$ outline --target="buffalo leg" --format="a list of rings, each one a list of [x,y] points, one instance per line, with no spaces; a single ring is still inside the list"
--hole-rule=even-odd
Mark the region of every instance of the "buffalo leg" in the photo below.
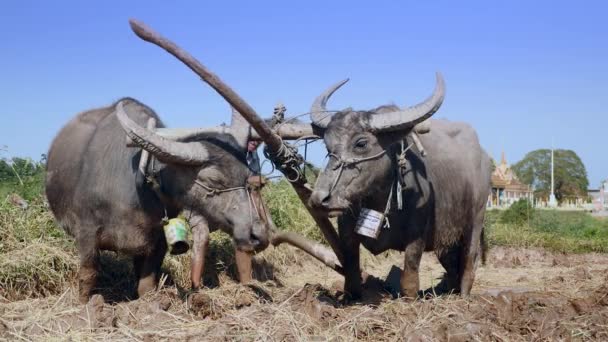
[[[345,281],[344,288],[345,295],[351,299],[355,300],[361,298],[362,292],[362,281],[360,267],[360,259],[359,242],[352,239],[349,241],[341,241],[341,249],[342,249],[345,261],[344,270]]]
[[[419,267],[424,248],[424,239],[418,239],[408,244],[405,249],[404,254],[404,269],[400,279],[401,295],[407,298],[416,298],[420,286],[419,279]]]
[[[251,282],[252,278],[252,255],[253,254],[241,251],[235,248],[235,253],[236,265],[240,283],[245,284]]]
[[[462,295],[469,295],[474,281],[475,275],[476,261],[482,247],[481,244],[481,235],[483,228],[483,220],[484,214],[483,209],[478,218],[477,217],[471,233],[465,236],[466,239],[463,245],[462,252],[462,268],[460,276],[460,287]]]
[[[79,275],[79,299],[82,304],[87,302],[96,283],[99,266],[99,254],[94,246],[88,249],[83,248],[81,247],[81,251]],[[82,253],[84,249],[86,252]]]
[[[460,282],[461,266],[462,248],[460,241],[448,248],[441,250],[438,256],[439,261],[446,271],[446,273],[438,288],[439,294],[452,292],[459,293],[460,291]]]
[[[344,258],[344,265],[343,265],[345,280],[344,287],[345,297],[352,299],[357,299],[361,298],[362,292],[362,281],[360,267],[360,242],[353,230],[355,223],[354,219],[342,216],[338,225],[339,229],[340,245]]]
[[[164,238],[160,238],[158,243],[152,254],[147,256],[138,256],[134,258],[134,265],[136,274],[138,278],[137,291],[138,296],[141,297],[146,293],[152,291],[156,288],[160,274],[160,270],[167,248],[167,246]]]
[[[200,220],[192,227],[193,237],[191,272],[191,283],[193,289],[199,289],[201,286],[201,280],[204,270],[205,258],[209,243],[209,229],[206,221]]]

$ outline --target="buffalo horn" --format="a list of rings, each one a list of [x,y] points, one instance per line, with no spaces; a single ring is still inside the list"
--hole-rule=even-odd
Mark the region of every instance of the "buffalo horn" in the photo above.
[[[370,128],[374,131],[378,132],[389,131],[396,131],[410,128],[424,121],[434,114],[440,107],[443,101],[445,93],[445,83],[440,73],[436,74],[437,81],[434,93],[426,100],[418,105],[397,111],[378,115],[373,115],[370,120]],[[331,117],[327,114],[326,105],[328,100],[335,91],[348,81],[347,79],[337,83],[329,88],[323,93],[316,98],[311,108],[312,121],[314,125],[323,129],[329,124]],[[420,128],[421,133],[428,133],[428,125],[423,124]]]
[[[233,130],[231,126],[215,126],[217,127],[203,128],[157,128],[153,131],[158,135],[167,139],[175,141],[189,141],[198,140],[207,137],[211,134],[232,134]],[[294,140],[306,136],[314,135],[310,124],[296,123],[282,123],[275,127],[275,131],[282,139],[289,140]],[[252,131],[249,139],[252,140],[258,141],[262,140],[260,136],[256,131]],[[135,146],[130,140],[127,145],[131,147]]]
[[[185,143],[173,141],[164,138],[139,125],[128,117],[124,109],[122,100],[116,106],[116,115],[121,125],[132,142],[147,151],[148,151],[164,162],[191,165],[202,165],[208,158],[208,151],[204,146],[198,143]]]
[[[323,129],[326,128],[332,117],[327,113],[326,106],[328,100],[333,94],[336,91],[342,86],[349,81],[349,79],[345,79],[333,85],[329,88],[323,93],[316,98],[311,108],[311,116],[313,124]]]
[[[444,99],[445,93],[445,84],[443,78],[440,73],[436,73],[436,86],[433,94],[423,102],[415,106],[393,112],[375,115],[371,116],[370,123],[371,130],[378,132],[393,131],[397,131],[405,129],[409,129],[429,118],[439,109]]]

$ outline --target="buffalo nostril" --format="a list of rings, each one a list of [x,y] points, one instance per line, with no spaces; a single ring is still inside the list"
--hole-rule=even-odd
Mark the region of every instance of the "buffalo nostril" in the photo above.
[[[323,208],[327,209],[329,206],[329,201],[331,198],[329,191],[317,190],[315,190],[310,197],[310,202],[311,206],[319,208]]]
[[[329,205],[330,198],[330,194],[328,192],[323,198],[322,196],[321,205],[324,207],[328,207]]]
[[[311,198],[311,203],[313,207],[322,207],[327,208],[329,205],[330,197],[331,197],[329,192],[320,190],[316,190],[312,195]]]
[[[255,234],[251,234],[250,237],[250,241],[252,245],[256,246],[260,244],[261,239],[257,236]]]
[[[263,236],[255,234],[251,234],[250,241],[251,241],[251,245],[255,251],[259,251],[263,250],[268,246],[269,242],[268,238],[264,235]]]

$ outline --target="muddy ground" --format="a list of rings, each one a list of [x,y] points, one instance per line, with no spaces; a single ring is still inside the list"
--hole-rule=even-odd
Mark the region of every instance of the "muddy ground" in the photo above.
[[[320,341],[324,340],[423,341],[477,341],[588,340],[608,341],[608,255],[599,254],[565,255],[534,249],[493,248],[490,252],[487,265],[479,267],[472,297],[464,298],[457,296],[444,296],[414,301],[395,299],[391,293],[391,281],[398,273],[394,265],[401,267],[401,254],[395,252],[364,258],[364,268],[375,276],[367,281],[365,298],[362,302],[345,304],[340,301],[341,282],[338,276],[312,259],[288,247],[281,247],[257,257],[261,265],[271,260],[276,266],[269,270],[267,266],[256,268],[257,277],[264,279],[246,287],[236,284],[227,276],[220,275],[221,286],[191,294],[175,286],[168,286],[139,300],[109,304],[99,295],[94,296],[86,306],[78,304],[75,288],[68,289],[60,296],[0,303],[0,340],[131,340],[140,341],[211,340]],[[443,271],[433,254],[424,254],[421,270],[421,281],[424,289],[437,283]]]

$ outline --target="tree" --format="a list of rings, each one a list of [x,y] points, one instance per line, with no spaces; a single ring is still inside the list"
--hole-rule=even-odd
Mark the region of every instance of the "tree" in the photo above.
[[[578,155],[572,150],[554,149],[554,182],[556,199],[560,202],[569,197],[586,197],[589,184],[585,167]],[[523,159],[512,166],[512,168],[522,182],[533,186],[535,190],[535,196],[548,198],[550,193],[551,183],[551,149],[538,149],[527,154]]]
[[[44,183],[45,169],[43,163],[34,161],[29,158],[24,158],[14,157],[9,159],[4,158],[0,158],[0,200],[4,198],[9,194],[16,194],[27,200],[31,200],[40,196],[44,190]]]
[[[0,159],[0,182],[12,181],[16,178],[15,173],[12,168],[8,161],[4,159]]]
[[[40,171],[40,167],[37,163],[32,160],[28,158],[12,157],[12,166],[17,174],[18,174],[22,177],[32,176],[36,174]]]

